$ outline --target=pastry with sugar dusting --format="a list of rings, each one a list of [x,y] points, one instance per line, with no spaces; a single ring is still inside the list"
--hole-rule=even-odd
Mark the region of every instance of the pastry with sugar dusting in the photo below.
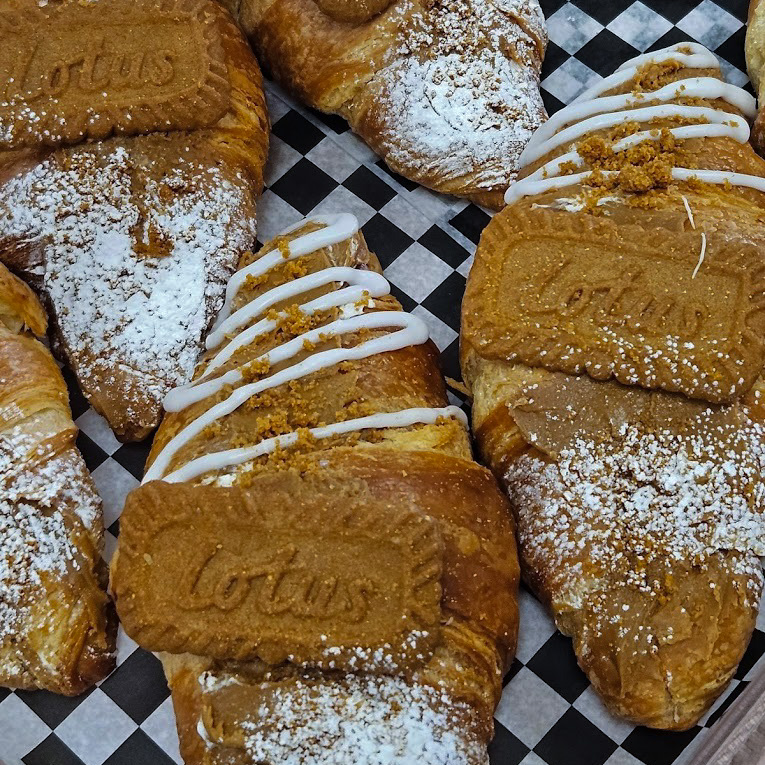
[[[726,686],[750,642],[764,583],[759,556],[765,555],[765,421],[763,367],[765,360],[765,164],[747,142],[756,104],[748,93],[723,81],[716,57],[698,44],[684,43],[630,60],[555,115],[535,133],[521,157],[521,176],[507,191],[508,206],[484,230],[463,302],[462,367],[473,396],[473,423],[480,452],[507,489],[517,520],[525,578],[572,641],[580,665],[612,712],[653,727],[680,731],[694,725]]]
[[[506,499],[489,471],[473,462],[464,413],[448,403],[433,344],[421,319],[403,312],[350,214],[304,220],[252,256],[246,256],[228,284],[225,301],[193,380],[165,397],[166,416],[157,433],[142,486],[128,496],[110,581],[124,629],[142,646],[160,653],[172,692],[183,757],[188,765],[221,765],[232,762],[284,765],[353,763],[357,765],[485,765],[503,673],[514,652],[517,629],[517,563],[513,525]]]
[[[106,568],[101,557],[103,530],[101,503],[84,462],[75,445],[77,431],[69,408],[67,387],[48,349],[37,339],[46,334],[47,316],[31,290],[0,264],[0,686],[28,690],[43,689],[67,695],[77,695],[104,678],[115,666],[116,617],[105,592]]]
[[[122,440],[142,440],[160,422],[162,398],[170,389],[189,380],[205,334],[222,301],[224,286],[241,255],[255,240],[255,199],[261,188],[268,130],[261,76],[243,36],[214,0],[173,0],[158,5],[150,0],[64,0],[42,4],[34,0],[7,0],[0,10],[3,44],[0,54],[0,260],[36,288],[50,311],[54,349],[73,370],[86,396]]]
[[[540,71],[547,43],[545,21],[537,0],[225,0],[250,38],[263,65],[279,81],[310,106],[342,117],[397,173],[437,191],[465,197],[495,210],[503,206],[502,195],[518,170],[518,158],[530,136],[546,116],[539,90]]]

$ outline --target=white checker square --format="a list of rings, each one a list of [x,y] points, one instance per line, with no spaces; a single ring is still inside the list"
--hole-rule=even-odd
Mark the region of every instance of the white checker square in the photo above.
[[[573,55],[597,35],[603,29],[603,25],[570,2],[564,5],[547,19],[549,39],[568,53]]]
[[[183,760],[180,754],[178,738],[172,701],[169,696],[141,725],[141,729],[178,765],[183,765]]]
[[[103,542],[102,559],[108,564],[110,563],[117,548],[117,539],[109,530],[104,530]]]
[[[544,606],[532,595],[526,589],[520,589],[519,594],[519,620],[523,627],[519,634],[516,656],[524,664],[528,662],[556,631],[554,623]]]
[[[738,19],[711,0],[703,0],[699,4],[677,23],[677,27],[711,50],[715,49],[724,42],[744,24]]]
[[[16,694],[9,694],[0,705],[0,755],[4,758],[20,759],[37,746],[51,733],[50,729]]]
[[[120,624],[118,630],[116,643],[117,663],[118,666],[122,664],[126,660],[138,649],[137,643],[131,638],[127,634]]]
[[[423,306],[419,305],[413,309],[411,313],[424,321],[428,327],[431,338],[441,353],[450,346],[458,336],[457,332]]]
[[[121,446],[121,442],[116,438],[111,428],[105,418],[99,415],[94,409],[90,408],[74,421],[79,429],[84,433],[106,453],[112,455]]]
[[[264,169],[264,181],[267,186],[271,186],[277,181],[296,164],[302,158],[301,154],[282,140],[277,136],[272,134],[270,138],[268,159]]]
[[[529,669],[523,666],[504,689],[495,716],[502,724],[528,747],[533,748],[546,734],[570,707],[569,703]],[[519,711],[533,708],[534,714],[520,714]]]
[[[745,87],[749,81],[749,78],[747,74],[723,59],[719,59],[721,71],[725,80],[734,85],[740,87]]]
[[[100,689],[96,688],[56,729],[56,735],[87,765],[101,765],[137,728],[136,723],[123,711]]]
[[[358,162],[341,146],[335,141],[330,138],[324,138],[306,154],[306,158],[340,184],[359,167]]]
[[[620,748],[613,753],[606,762],[605,765],[645,765],[642,761],[636,758],[628,752]]]
[[[353,214],[362,226],[371,218],[375,215],[375,210],[369,205],[343,186],[337,186],[311,211],[310,215],[331,214],[335,214],[339,211],[347,212]]]
[[[107,529],[118,519],[122,511],[127,493],[139,485],[139,481],[127,470],[119,464],[116,460],[109,458],[96,468],[92,473],[96,488],[103,502],[104,525]]]
[[[465,278],[467,279],[469,275],[470,270],[472,267],[475,257],[474,255],[471,255],[455,270],[459,273]],[[473,244],[473,249],[475,247]]]
[[[631,723],[616,717],[609,712],[601,699],[590,685],[582,693],[574,702],[573,706],[615,742],[621,744],[633,730],[635,726]]]
[[[673,25],[667,19],[638,0],[616,17],[607,27],[615,35],[642,52],[646,51],[653,43],[669,31]]]
[[[284,99],[283,94],[279,88],[267,81],[265,89],[265,93],[268,110],[269,120],[272,125],[290,111],[290,107]]]
[[[532,751],[527,754],[521,762],[520,765],[548,765],[548,763]]]
[[[425,216],[421,210],[414,206],[405,198],[401,196],[395,196],[382,207],[380,212],[398,228],[414,239],[419,239],[432,225],[432,220]]]
[[[564,103],[569,103],[582,92],[600,79],[599,75],[583,63],[572,57],[565,61],[562,65],[543,80],[542,87],[556,98]]]
[[[257,234],[259,241],[266,242],[277,236],[286,228],[303,219],[303,215],[280,197],[269,189],[266,189],[257,203],[257,211],[258,219]]]
[[[360,138],[350,130],[338,135],[331,136],[331,140],[333,140],[350,155],[356,159],[359,164],[372,164],[379,159],[373,150]]]
[[[402,253],[385,271],[385,275],[389,280],[417,302],[421,302],[452,273],[453,269],[434,254],[420,244],[415,242]]]

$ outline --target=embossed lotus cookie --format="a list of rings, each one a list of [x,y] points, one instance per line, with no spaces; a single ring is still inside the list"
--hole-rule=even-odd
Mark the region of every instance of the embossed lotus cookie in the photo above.
[[[442,560],[442,542],[433,520],[411,508],[392,508],[366,495],[344,496],[341,508],[332,481],[299,481],[293,474],[277,480],[261,479],[249,490],[150,483],[130,495],[123,518],[126,532],[111,580],[124,630],[148,649],[208,655],[218,659],[263,659],[274,665],[284,661],[321,668],[350,670],[363,659],[371,671],[390,672],[417,666],[432,653],[439,636]]]
[[[554,614],[559,628],[572,637],[578,661],[611,710],[641,724],[674,730],[692,727],[733,677],[754,629],[764,581],[759,556],[765,555],[765,409],[762,404],[765,318],[765,164],[747,144],[755,99],[722,80],[716,57],[697,44],[681,44],[632,59],[551,118],[532,138],[522,157],[521,177],[507,192],[508,207],[491,222],[482,236],[463,302],[462,366],[474,394],[473,417],[478,448],[505,486],[517,516],[525,576]]]
[[[220,304],[225,283],[239,256],[254,242],[254,199],[260,188],[267,141],[267,122],[261,81],[255,60],[231,20],[213,0],[175,0],[159,4],[145,0],[71,0],[42,4],[29,0],[8,0],[0,13],[0,258],[38,290],[50,309],[55,348],[76,374],[85,394],[122,439],[141,439],[158,423],[164,392],[189,378],[205,331]]]

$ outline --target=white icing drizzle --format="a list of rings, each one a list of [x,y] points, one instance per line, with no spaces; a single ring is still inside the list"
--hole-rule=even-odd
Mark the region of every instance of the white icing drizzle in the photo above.
[[[293,225],[283,232],[281,236],[286,236],[307,223],[323,224],[324,228],[309,233],[291,242],[287,257],[278,248],[265,253],[249,266],[236,272],[227,283],[225,299],[212,331],[208,336],[206,343],[208,349],[216,347],[223,341],[225,333],[217,331],[230,315],[232,302],[249,277],[255,278],[264,274],[285,260],[291,260],[350,239],[359,229],[358,222],[353,215],[344,213],[336,215],[319,215]]]
[[[381,274],[344,267],[329,267],[270,289],[232,314],[233,301],[248,278],[261,276],[279,264],[351,238],[360,229],[354,215],[343,214],[308,219],[287,230],[287,234],[308,223],[324,224],[323,228],[300,237],[289,243],[287,251],[270,250],[249,266],[236,273],[227,286],[225,303],[207,343],[207,348],[217,348],[233,332],[240,330],[210,361],[204,373],[195,380],[170,392],[163,403],[168,412],[177,412],[218,393],[226,386],[242,382],[248,363],[217,376],[211,374],[229,361],[236,351],[276,328],[279,321],[264,318],[247,327],[249,322],[256,319],[273,306],[319,287],[337,283],[349,285],[297,306],[306,316],[331,308],[342,308],[341,316],[361,302],[369,306],[372,298],[390,294],[390,285]],[[271,366],[294,358],[306,347],[329,338],[367,330],[386,329],[391,331],[347,348],[341,347],[312,353],[305,358],[259,380],[243,385],[182,428],[164,447],[146,473],[144,482],[160,479],[171,482],[191,480],[204,473],[244,463],[294,443],[299,433],[292,433],[264,440],[252,446],[223,451],[196,458],[170,474],[165,474],[177,452],[209,426],[230,414],[255,395],[345,361],[357,360],[427,342],[428,329],[422,320],[403,311],[380,311],[341,318],[304,332],[257,357],[254,362],[267,362]],[[467,424],[464,414],[456,407],[414,408],[397,412],[381,413],[310,429],[311,436],[319,439],[363,429],[406,427],[416,424],[433,424],[441,417],[454,417]]]
[[[591,123],[578,121],[597,115],[609,117],[647,101],[668,102],[676,98],[721,99],[738,109],[749,119],[756,117],[756,99],[742,89],[712,77],[695,77],[670,83],[655,91],[635,94],[631,93],[600,97],[591,100],[575,102],[554,115],[535,132],[521,156],[520,167],[526,166],[559,145],[572,139],[561,138],[564,133],[558,132],[567,125],[576,122],[587,126],[585,132],[613,126],[619,122],[592,127]],[[715,118],[715,122],[723,123],[732,117],[747,131],[741,142],[748,140],[748,125],[735,115],[729,115],[727,119]],[[632,111],[628,115],[640,121],[638,112]],[[558,133],[556,142],[548,143]],[[694,116],[710,117],[700,113]],[[642,119],[652,119],[650,115]],[[539,146],[545,147],[539,152]],[[655,114],[660,117],[665,114]],[[676,116],[674,112],[669,116]]]
[[[709,99],[722,99],[752,118],[756,112],[755,100],[741,89],[711,77],[690,77],[669,84],[653,92],[607,96],[601,94],[630,80],[644,64],[676,60],[690,68],[720,68],[716,57],[701,45],[684,43],[650,54],[645,54],[625,63],[615,74],[589,89],[567,107],[559,112],[535,134],[521,157],[522,166],[526,166],[552,151],[589,133],[632,121],[644,122],[659,118],[706,119],[705,123],[670,128],[669,132],[678,140],[701,137],[728,137],[742,144],[749,140],[750,131],[747,122],[737,115],[719,109],[668,103],[638,108],[630,108],[642,101],[669,101],[673,98],[690,97]],[[577,167],[584,167],[584,161],[575,149],[546,163],[528,176],[513,184],[506,193],[505,200],[508,204],[521,198],[585,182],[591,171],[560,176],[562,165],[570,163]],[[672,178],[682,181],[694,178],[710,183],[721,184],[725,182],[765,192],[765,178],[727,171],[695,170],[684,168],[672,168]],[[614,144],[613,149],[616,153],[649,140],[659,140],[658,130],[645,130],[624,138]],[[686,47],[692,50],[690,54],[678,52]]]
[[[695,43],[679,43],[673,46],[653,52],[640,55],[629,60],[620,66],[615,73],[605,78],[584,91],[572,101],[572,105],[592,99],[607,91],[618,87],[633,79],[641,67],[647,64],[656,64],[674,60],[682,64],[686,68],[707,69],[711,68],[720,69],[719,62],[715,55],[702,45]],[[691,53],[684,53],[683,50],[689,50]]]

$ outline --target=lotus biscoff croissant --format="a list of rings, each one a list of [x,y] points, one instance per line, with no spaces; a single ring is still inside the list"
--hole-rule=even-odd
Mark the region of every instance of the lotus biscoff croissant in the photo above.
[[[400,308],[351,215],[337,215],[302,222],[239,265],[193,381],[166,397],[167,414],[155,440],[143,486],[130,495],[121,520],[118,552],[112,564],[112,586],[123,627],[143,647],[161,652],[174,703],[183,756],[189,765],[378,763],[436,765],[485,765],[503,673],[514,650],[517,628],[517,565],[512,523],[504,498],[489,472],[472,461],[464,415],[448,401],[425,323]]]
[[[481,239],[463,303],[462,370],[474,396],[473,421],[479,449],[508,491],[517,519],[525,578],[552,610],[560,630],[572,637],[578,661],[611,710],[643,725],[683,730],[698,721],[733,675],[754,630],[763,581],[759,557],[765,553],[765,523],[762,472],[765,462],[765,411],[762,400],[765,353],[765,164],[747,143],[755,99],[723,81],[716,57],[697,44],[681,44],[630,60],[553,117],[535,134],[522,156],[522,177],[507,192],[508,207],[489,224]]]

